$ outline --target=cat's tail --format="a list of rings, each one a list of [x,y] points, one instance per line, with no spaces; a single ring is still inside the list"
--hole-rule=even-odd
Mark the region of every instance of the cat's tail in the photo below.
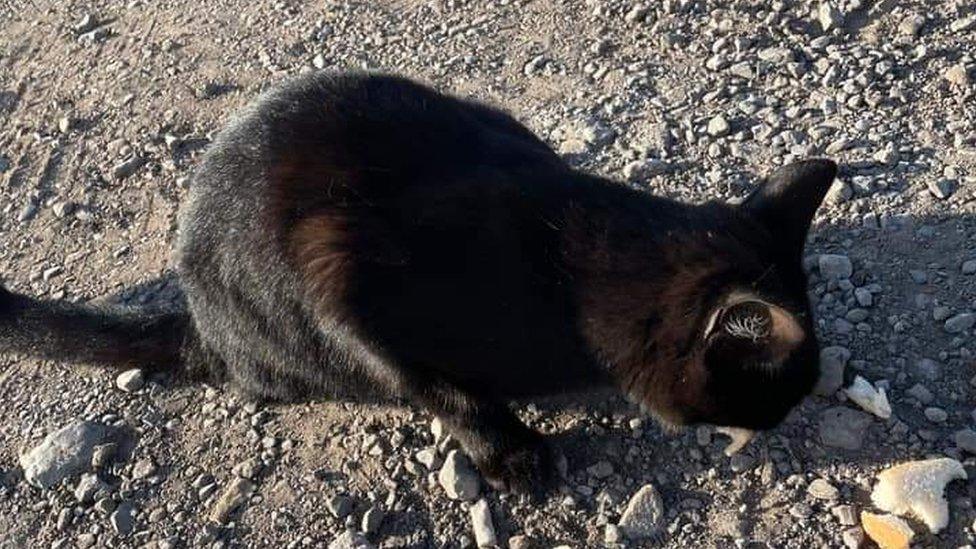
[[[119,368],[143,368],[154,371],[182,369],[184,353],[195,338],[187,311],[155,312],[144,310],[130,310],[120,307],[104,307],[53,300],[40,300],[8,291],[0,283],[0,354],[13,353],[51,360],[100,365]]]

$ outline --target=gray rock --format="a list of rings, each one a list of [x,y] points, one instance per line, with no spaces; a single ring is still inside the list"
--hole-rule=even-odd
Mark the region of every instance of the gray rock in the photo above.
[[[82,504],[89,504],[93,502],[97,491],[106,489],[107,485],[99,479],[96,474],[86,473],[81,475],[78,483],[74,491],[74,495],[77,501]]]
[[[115,443],[108,443],[95,446],[92,453],[91,464],[92,468],[99,469],[109,464],[115,457],[118,450],[118,445]]]
[[[898,29],[901,34],[914,38],[918,36],[925,22],[925,18],[918,14],[908,14],[900,23]]]
[[[385,517],[384,511],[379,506],[372,506],[364,512],[361,523],[361,530],[368,535],[378,532],[382,524]]]
[[[353,510],[353,499],[348,496],[339,494],[331,496],[327,501],[327,507],[332,514],[337,518],[341,520],[345,518],[351,514]]]
[[[118,388],[125,392],[131,393],[137,391],[142,388],[145,382],[143,370],[139,369],[129,369],[118,375],[116,382]]]
[[[361,534],[352,530],[347,530],[341,534],[328,544],[328,549],[374,549],[374,546]]]
[[[135,508],[129,501],[121,502],[110,517],[110,522],[114,530],[121,536],[126,536],[131,533],[134,528],[135,518]]]
[[[157,468],[151,458],[144,458],[146,459],[141,459],[134,464],[132,470],[132,478],[137,480],[146,478],[152,475],[156,472]]]
[[[625,536],[632,540],[639,540],[651,537],[658,533],[662,525],[665,513],[662,498],[653,484],[646,484],[637,491],[630,499],[623,513],[618,525]]]
[[[837,280],[850,278],[853,273],[853,264],[847,256],[838,254],[821,254],[818,259],[818,267],[821,275],[829,280]]]
[[[861,448],[866,431],[872,422],[872,418],[868,414],[842,406],[828,408],[822,413],[819,425],[819,436],[822,443],[827,446],[850,450],[857,450]]]
[[[840,496],[839,490],[827,481],[821,478],[817,478],[810,483],[807,488],[807,493],[813,498],[821,500],[837,500]]]
[[[916,399],[923,404],[930,404],[934,399],[934,395],[924,385],[916,384],[906,391],[906,395]]]
[[[722,114],[718,114],[709,120],[706,130],[708,134],[714,137],[719,137],[727,135],[730,130],[730,125],[726,118]]]
[[[961,313],[953,316],[946,320],[944,324],[945,331],[952,334],[956,334],[964,332],[972,328],[976,323],[976,314],[970,313]]]
[[[497,545],[497,539],[490,509],[487,500],[481,499],[470,507],[469,511],[476,544],[479,548]]]
[[[953,438],[955,443],[960,449],[972,454],[976,455],[976,431],[967,428],[955,432]]]
[[[956,189],[957,185],[954,180],[946,179],[940,179],[928,182],[927,187],[930,193],[935,197],[941,200],[944,200],[952,196]]]
[[[856,300],[860,306],[865,307],[871,307],[874,301],[873,294],[868,290],[864,288],[856,288],[854,291],[854,295]]]
[[[116,165],[113,169],[113,175],[114,179],[119,180],[124,179],[132,175],[147,162],[142,156],[135,155],[124,161]]]
[[[87,33],[99,26],[99,23],[93,14],[85,14],[73,27],[73,31],[79,35]]]
[[[934,381],[940,379],[942,376],[942,369],[940,364],[933,360],[928,358],[919,359],[915,364],[915,373],[919,376],[927,380]]]
[[[59,484],[65,478],[89,470],[95,446],[109,442],[117,442],[122,436],[122,430],[95,422],[79,421],[48,435],[41,444],[19,458],[20,464],[24,471],[25,479],[32,485],[42,489],[48,489]]]
[[[962,263],[961,268],[961,273],[967,275],[976,274],[976,259],[972,260],[968,260]]]
[[[843,27],[844,21],[844,15],[834,6],[832,2],[822,2],[819,7],[817,13],[818,20],[822,28],[825,32],[835,28]]]
[[[820,366],[821,374],[817,384],[814,389],[815,394],[823,396],[830,396],[840,389],[843,383],[844,370],[851,356],[851,352],[847,348],[839,346],[830,346],[822,349],[820,353]]]
[[[453,450],[448,453],[438,474],[438,481],[450,498],[468,501],[474,500],[480,493],[480,478],[465,455],[458,450]]]
[[[926,418],[930,421],[934,423],[944,423],[948,419],[948,415],[946,411],[940,408],[936,407],[929,407],[924,410],[924,414]]]
[[[210,520],[218,524],[226,524],[229,520],[231,516],[247,499],[253,492],[255,487],[253,483],[249,480],[237,477],[232,480],[212,508],[210,514]]]

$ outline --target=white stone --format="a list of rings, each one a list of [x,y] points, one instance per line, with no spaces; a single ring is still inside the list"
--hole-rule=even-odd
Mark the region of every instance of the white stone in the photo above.
[[[940,531],[949,523],[949,508],[944,496],[945,485],[956,479],[966,480],[967,475],[963,466],[959,461],[949,458],[936,458],[920,461],[908,462],[889,468],[878,475],[878,481],[871,495],[872,501],[879,509],[902,516],[911,515],[921,520],[933,534]]]
[[[629,501],[618,525],[625,536],[633,541],[652,537],[660,530],[662,521],[665,513],[662,499],[656,488],[651,484],[646,484],[633,495]]]

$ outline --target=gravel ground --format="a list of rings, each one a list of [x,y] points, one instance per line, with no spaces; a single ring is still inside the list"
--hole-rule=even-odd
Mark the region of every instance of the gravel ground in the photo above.
[[[689,200],[740,198],[768,169],[791,159],[825,154],[842,162],[842,176],[820,214],[808,247],[811,290],[831,379],[781,426],[730,460],[722,452],[724,439],[705,428],[668,434],[613,395],[594,395],[523,405],[520,414],[530,425],[552,435],[567,459],[563,486],[541,505],[482,488],[425,412],[383,404],[330,402],[270,407],[244,402],[224,387],[180,386],[173,381],[3,356],[0,365],[0,547],[324,547],[472,547],[478,544],[517,547],[856,547],[861,535],[856,514],[873,508],[869,496],[877,472],[897,462],[935,456],[955,457],[976,479],[976,398],[976,5],[966,1],[781,0],[545,1],[503,0],[270,1],[215,0],[193,5],[173,0],[0,0],[0,272],[10,288],[46,297],[148,305],[180,298],[170,268],[176,213],[194,163],[229,116],[271,83],[307,70],[365,67],[398,72],[508,108],[573,163],[641,189]],[[71,475],[43,490],[29,483],[19,457],[50,434],[81,419],[70,457],[97,474]],[[911,518],[918,547],[959,547],[976,543],[976,482],[949,483],[950,524],[936,536]],[[894,413],[886,420],[867,414],[837,389],[858,375],[886,391]],[[653,535],[638,540],[641,519]]]

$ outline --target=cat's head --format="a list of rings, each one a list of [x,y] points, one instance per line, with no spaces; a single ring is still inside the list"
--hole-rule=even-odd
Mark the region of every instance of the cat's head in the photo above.
[[[711,204],[703,206],[695,229],[677,246],[664,246],[671,274],[669,287],[658,292],[659,306],[654,307],[653,337],[643,342],[644,365],[636,360],[618,376],[626,394],[670,425],[706,424],[755,430],[768,429],[778,424],[812,389],[819,376],[818,351],[802,264],[803,248],[814,214],[830,187],[838,169],[832,161],[812,160],[787,165],[773,173],[740,205]]]

